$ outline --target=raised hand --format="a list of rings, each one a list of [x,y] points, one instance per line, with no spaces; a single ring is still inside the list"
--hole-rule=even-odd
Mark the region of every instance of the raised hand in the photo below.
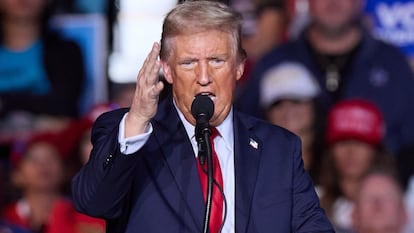
[[[161,65],[158,57],[160,50],[160,46],[158,43],[154,43],[151,51],[148,55],[141,69],[138,74],[135,93],[132,102],[130,110],[125,120],[125,137],[135,136],[144,132],[150,121],[156,114],[158,103],[160,93],[164,87],[163,83],[159,79],[159,72]]]

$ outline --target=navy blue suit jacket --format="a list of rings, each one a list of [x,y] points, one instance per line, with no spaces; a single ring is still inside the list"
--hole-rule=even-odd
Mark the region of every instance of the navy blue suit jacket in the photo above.
[[[151,122],[154,130],[144,147],[132,155],[124,155],[120,153],[118,139],[118,125],[127,110],[123,109],[107,113],[98,118],[93,128],[92,137],[93,148],[90,160],[73,179],[73,194],[77,209],[83,213],[107,219],[107,233],[167,232],[188,233],[202,232],[204,209],[204,202],[194,154],[190,141],[170,97],[161,103],[157,114]],[[291,232],[333,232],[332,228],[320,206],[310,178],[304,170],[301,155],[301,146],[298,137],[283,129],[234,111],[235,159],[235,206],[228,208],[235,208],[235,232],[257,233],[274,232],[286,233]],[[251,138],[258,143],[257,149],[249,143]]]

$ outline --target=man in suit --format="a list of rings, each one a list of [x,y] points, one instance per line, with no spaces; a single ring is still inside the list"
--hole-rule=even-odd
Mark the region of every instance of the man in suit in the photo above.
[[[179,5],[166,15],[160,46],[155,43],[138,75],[135,95],[130,109],[117,110],[103,115],[97,119],[92,134],[93,149],[90,160],[73,180],[73,195],[78,210],[93,216],[98,216],[107,219],[107,232],[146,232],[201,232],[203,228],[204,207],[203,190],[200,180],[199,166],[196,158],[198,149],[194,133],[196,121],[191,113],[191,104],[198,94],[207,95],[214,103],[214,112],[209,124],[218,130],[219,136],[213,139],[222,175],[223,209],[219,214],[220,228],[209,232],[334,232],[321,207],[308,174],[304,171],[300,148],[300,140],[290,132],[238,112],[232,106],[233,91],[237,81],[243,74],[245,55],[240,43],[240,32],[241,16],[225,5],[211,1],[189,1]],[[165,85],[157,79],[161,66],[168,83],[172,84],[172,95],[159,102],[159,96]]]

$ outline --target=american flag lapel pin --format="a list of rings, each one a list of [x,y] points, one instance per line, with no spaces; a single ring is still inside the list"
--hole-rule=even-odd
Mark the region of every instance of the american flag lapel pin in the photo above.
[[[255,149],[258,149],[258,142],[251,138],[249,140],[249,145]]]

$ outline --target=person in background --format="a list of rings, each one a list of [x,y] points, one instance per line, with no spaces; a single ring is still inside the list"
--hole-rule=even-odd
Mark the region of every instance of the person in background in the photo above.
[[[103,103],[95,105],[87,114],[80,119],[74,122],[68,127],[66,131],[73,137],[77,138],[78,148],[78,154],[81,166],[84,166],[89,160],[90,155],[92,150],[91,136],[92,130],[93,125],[97,118],[104,113],[120,108],[122,106],[119,104],[126,104],[129,102],[127,98],[117,103],[113,102],[114,103]],[[123,107],[130,106],[130,102],[129,105]]]
[[[12,152],[11,161],[13,166],[12,177],[13,184],[21,191],[21,197],[15,202],[10,204],[3,210],[2,217],[7,222],[31,231],[35,233],[85,233],[89,232],[100,233],[104,233],[104,226],[101,220],[94,219],[88,216],[78,213],[70,200],[62,195],[61,189],[66,177],[64,162],[65,157],[69,155],[70,146],[65,144],[65,135],[49,132],[44,132],[34,135],[26,142],[16,143],[15,148]]]
[[[6,184],[8,180],[7,174],[5,174],[6,172],[5,167],[2,160],[2,163],[0,163],[0,211],[3,210],[3,206],[7,203],[5,199],[7,186],[9,184]],[[0,233],[30,233],[28,232],[23,229],[13,225],[3,220],[3,219],[0,214]]]
[[[396,158],[397,169],[400,183],[405,193],[406,200],[405,201],[407,209],[408,215],[408,223],[405,228],[404,233],[409,233],[414,232],[414,166],[411,165],[414,164],[414,146],[406,149]]]
[[[388,172],[384,171],[376,171],[374,170],[363,177],[356,192],[354,203],[354,207],[352,215],[353,226],[354,232],[359,233],[402,233],[405,225],[407,222],[407,213],[404,202],[404,194],[396,178]]]
[[[277,64],[287,61],[294,61],[304,64],[315,76],[321,89],[320,100],[320,105],[325,107],[322,111],[325,115],[331,106],[339,100],[355,98],[360,98],[368,100],[376,104],[383,114],[386,124],[386,134],[384,140],[385,145],[396,155],[403,148],[414,144],[414,109],[411,104],[414,100],[414,76],[405,56],[398,48],[373,38],[362,25],[362,12],[364,0],[348,0],[344,1],[330,0],[310,0],[309,4],[310,24],[304,30],[298,38],[274,49],[257,62],[250,77],[245,90],[241,93],[236,106],[243,111],[263,118],[263,111],[259,108],[260,82],[266,72]]]
[[[87,163],[92,149],[91,138],[91,133],[94,122],[102,114],[109,111],[120,108],[120,105],[125,101],[121,101],[120,104],[113,102],[107,102],[96,104],[86,113],[82,117],[73,120],[63,129],[59,131],[59,135],[64,138],[64,142],[59,145],[60,150],[65,150],[69,154],[65,160],[65,170],[67,179],[72,179],[75,174]],[[71,197],[71,183],[66,184],[66,182],[63,187],[63,194],[66,196]],[[128,103],[127,99],[124,100]]]
[[[36,130],[43,127],[53,130],[60,129],[66,126],[68,119],[78,117],[78,104],[84,79],[84,73],[83,60],[80,48],[74,42],[63,39],[49,28],[48,24],[52,9],[52,1],[44,0],[0,0],[0,116],[2,120],[0,138],[6,137],[10,140],[21,135],[14,135],[14,129],[21,127],[14,119],[19,118],[25,118],[29,125],[29,130]]]
[[[382,115],[378,108],[372,103],[364,100],[356,99],[341,101],[334,105],[328,115],[326,133],[327,151],[323,156],[319,184],[320,182],[319,192],[321,203],[328,215],[337,232],[352,230],[352,214],[353,204],[359,185],[361,178],[369,171],[374,168],[385,168],[394,166],[391,160],[391,157],[383,146],[384,131],[385,127]]]
[[[235,94],[235,99],[237,99],[240,92],[244,89],[250,75],[252,68],[257,60],[272,49],[275,46],[282,44],[285,40],[286,22],[285,5],[283,0],[219,0],[227,4],[241,14],[243,18],[242,29],[242,45],[246,52],[247,56],[245,63],[245,70],[241,79],[237,82],[237,86]]]
[[[104,114],[95,121],[91,138],[93,147],[89,161],[73,179],[73,194],[75,205],[79,211],[107,219],[107,233],[166,232],[194,233],[208,228],[210,233],[225,232],[334,232],[319,204],[311,179],[304,169],[301,156],[300,139],[284,129],[238,112],[233,106],[234,89],[243,72],[246,55],[241,45],[240,33],[242,16],[226,5],[213,1],[187,1],[178,5],[167,14],[164,20],[161,44],[155,43],[137,77],[136,89],[131,108],[112,111]],[[212,140],[216,153],[212,153],[215,181],[210,221],[203,224],[206,193],[205,176],[197,151],[198,145],[194,136],[196,119],[190,111],[195,97],[214,102],[209,124],[217,134]],[[168,83],[172,84],[172,94],[160,101],[160,95],[164,87],[158,76],[161,66]]]
[[[241,13],[243,17],[242,34],[242,42],[248,57],[255,61],[269,51],[274,47],[283,43],[285,38],[286,25],[285,4],[283,0],[231,0],[227,3],[237,11]]]
[[[301,63],[285,62],[274,67],[267,72],[261,82],[260,101],[260,106],[264,109],[265,117],[270,123],[286,128],[300,137],[302,142],[302,157],[304,161],[304,167],[311,174],[315,182],[318,162],[316,157],[319,153],[320,148],[316,145],[317,125],[316,127],[317,109],[317,104],[316,99],[320,91],[319,87],[311,73]]]
[[[116,96],[120,95],[121,97],[116,98],[111,102],[100,103],[95,105],[86,113],[81,117],[70,122],[67,127],[60,131],[59,134],[65,138],[65,146],[70,151],[70,155],[66,164],[68,171],[68,177],[72,178],[80,169],[83,166],[87,163],[92,149],[91,138],[91,133],[94,122],[99,116],[106,112],[120,108],[124,105],[123,108],[127,107],[131,100],[129,99],[130,93],[130,87],[126,85],[125,93],[122,91]],[[71,190],[70,185],[64,188],[65,194],[71,195]],[[124,97],[122,93],[126,95]]]

